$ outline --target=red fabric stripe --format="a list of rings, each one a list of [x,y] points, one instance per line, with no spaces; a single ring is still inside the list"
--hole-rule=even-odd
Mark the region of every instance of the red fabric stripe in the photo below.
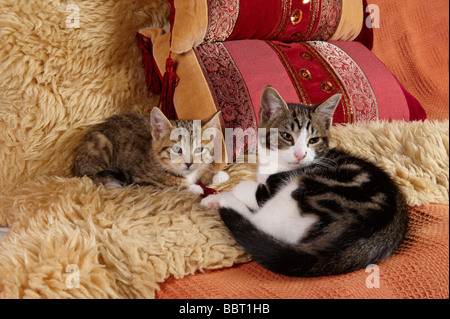
[[[239,16],[234,29],[228,40],[237,39],[266,39],[273,33],[277,26],[281,15],[281,4],[279,3],[285,0],[266,0],[262,1],[240,1]]]
[[[240,1],[239,16],[234,29],[228,40],[237,39],[276,39],[282,41],[291,42],[304,41],[310,39],[318,29],[321,9],[321,0],[313,0],[306,4],[301,0],[264,0],[264,2],[260,1]],[[300,21],[296,24],[291,23],[291,17],[296,10],[299,10],[301,17]]]

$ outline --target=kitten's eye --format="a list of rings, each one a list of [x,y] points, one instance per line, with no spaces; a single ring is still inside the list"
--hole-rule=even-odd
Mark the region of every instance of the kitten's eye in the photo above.
[[[183,152],[182,148],[178,146],[174,145],[173,147],[172,145],[171,151],[176,154],[181,155]]]
[[[195,149],[194,152],[195,153],[197,153],[198,154],[203,152],[204,150],[204,148],[203,147],[199,147]]]
[[[308,143],[309,144],[315,144],[319,142],[320,140],[320,138],[318,137],[313,137],[315,138],[311,138]]]
[[[288,141],[293,141],[293,139],[292,135],[286,132],[280,132],[280,136],[284,139]]]

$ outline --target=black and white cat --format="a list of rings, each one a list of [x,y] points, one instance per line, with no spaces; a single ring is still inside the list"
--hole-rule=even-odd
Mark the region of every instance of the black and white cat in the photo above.
[[[323,103],[311,107],[295,104],[287,104],[273,87],[268,87],[262,92],[260,114],[260,128],[266,128],[266,133],[260,130],[257,181],[242,181],[230,192],[207,197],[201,201],[203,205],[212,209],[220,209],[220,215],[236,240],[258,263],[275,272],[291,276],[319,276],[345,273],[357,270],[389,257],[401,244],[407,229],[407,207],[404,196],[391,178],[377,166],[366,160],[329,147],[329,135],[334,112],[341,98],[341,94],[336,94]]]

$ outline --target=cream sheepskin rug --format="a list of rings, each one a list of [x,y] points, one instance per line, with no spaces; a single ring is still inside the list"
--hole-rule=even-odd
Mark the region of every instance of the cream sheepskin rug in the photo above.
[[[180,278],[198,271],[223,268],[248,261],[248,257],[229,235],[217,212],[207,210],[200,206],[200,197],[173,188],[158,192],[150,187],[110,189],[94,185],[89,178],[70,178],[73,152],[87,128],[110,115],[124,111],[147,112],[157,103],[158,98],[149,96],[145,87],[145,76],[141,66],[141,58],[134,36],[140,28],[153,25],[166,26],[168,10],[166,0],[124,1],[97,0],[78,2],[42,0],[28,1],[0,0],[0,124],[0,226],[12,229],[0,242],[0,298],[153,298],[159,284],[170,276]],[[393,176],[403,189],[411,206],[432,203],[448,204],[449,181],[449,120],[443,122],[427,121],[423,122],[365,123],[333,127],[333,144],[377,162]],[[231,180],[217,189],[229,190],[241,180],[253,178],[255,166],[247,164],[235,164],[227,167]]]

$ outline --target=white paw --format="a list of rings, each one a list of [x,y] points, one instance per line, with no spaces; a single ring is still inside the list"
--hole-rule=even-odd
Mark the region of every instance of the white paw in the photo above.
[[[203,194],[204,192],[202,187],[198,185],[194,184],[190,184],[188,188],[190,192],[194,193],[195,194]]]
[[[111,181],[109,182],[108,182],[104,184],[105,188],[112,187],[122,188],[123,187],[119,182],[115,181]]]
[[[212,210],[219,210],[220,208],[220,199],[221,195],[219,194],[214,194],[216,195],[211,195],[201,200],[200,204],[205,207]]]
[[[230,177],[229,174],[224,171],[220,171],[216,173],[213,178],[213,184],[222,184],[228,181],[229,181]]]

